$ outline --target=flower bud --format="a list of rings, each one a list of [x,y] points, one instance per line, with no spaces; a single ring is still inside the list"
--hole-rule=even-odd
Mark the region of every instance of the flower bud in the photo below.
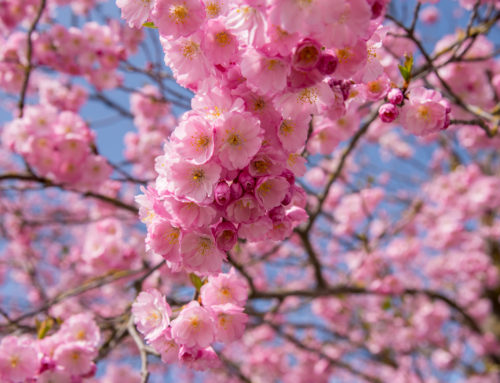
[[[255,179],[249,174],[247,170],[243,170],[240,174],[238,178],[238,182],[240,183],[243,188],[244,191],[249,192],[253,191],[253,190],[255,186]]]
[[[403,101],[404,97],[403,92],[398,88],[394,88],[390,90],[387,96],[389,103],[396,105],[400,105]]]
[[[229,186],[226,182],[222,181],[216,185],[214,192],[215,200],[217,204],[221,206],[225,206],[229,201],[231,196],[231,191]]]
[[[243,192],[243,189],[240,183],[236,182],[233,182],[231,185],[230,189],[231,199],[233,201],[238,199],[242,196]]]
[[[298,44],[293,55],[292,60],[292,66],[295,70],[304,71],[309,71],[315,68],[320,58],[321,52],[321,46],[315,41],[310,39],[306,39]]]
[[[284,207],[280,205],[281,206],[277,206],[269,211],[268,213],[269,219],[270,217],[273,222],[278,222],[283,220],[285,216],[285,211]]]
[[[291,189],[286,193],[286,194],[281,203],[283,206],[287,206],[292,201],[293,193]]]
[[[237,233],[237,229],[232,223],[227,221],[223,221],[217,225],[214,231],[214,235],[217,246],[220,250],[224,251],[228,251],[232,249],[236,243],[238,238]]]
[[[336,55],[332,54],[322,54],[319,59],[318,63],[317,64],[317,68],[322,74],[326,75],[330,75],[334,73],[337,67],[338,63],[338,59]]]
[[[398,107],[396,105],[389,103],[387,103],[382,105],[379,109],[379,117],[382,121],[386,123],[390,123],[392,122],[398,117],[399,113]]]

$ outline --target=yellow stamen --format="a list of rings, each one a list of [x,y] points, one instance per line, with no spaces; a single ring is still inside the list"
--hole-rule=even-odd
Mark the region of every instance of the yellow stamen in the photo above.
[[[221,46],[226,46],[230,43],[232,39],[230,34],[225,31],[224,31],[216,34],[215,37],[216,42]]]
[[[305,88],[299,93],[298,97],[298,101],[302,103],[306,103],[313,104],[318,101],[318,93],[316,89],[314,88]]]
[[[280,133],[285,136],[288,136],[293,133],[295,127],[294,126],[290,120],[283,120],[283,121],[280,126]]]
[[[182,52],[183,56],[190,60],[191,60],[198,54],[199,50],[199,44],[196,43],[192,41],[187,41],[189,42],[186,42],[182,49]]]
[[[174,21],[176,24],[180,24],[184,23],[186,18],[188,15],[188,9],[183,5],[175,5],[170,7],[170,16]]]
[[[210,18],[214,18],[218,16],[219,15],[221,11],[221,7],[217,1],[213,1],[211,2],[207,2],[206,5],[206,10],[207,14]]]
[[[197,169],[192,172],[192,177],[194,181],[201,182],[204,178],[204,171],[201,169]]]

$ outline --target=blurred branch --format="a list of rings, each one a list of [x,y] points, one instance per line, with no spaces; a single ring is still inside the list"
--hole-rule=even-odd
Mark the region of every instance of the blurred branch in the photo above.
[[[33,69],[32,59],[33,51],[33,45],[32,36],[35,31],[43,13],[46,6],[46,0],[41,0],[40,5],[33,21],[29,28],[27,35],[27,53],[26,51],[27,62],[24,71],[25,71],[22,85],[21,90],[20,98],[18,104],[19,113],[19,117],[23,117],[24,111],[25,101],[30,79],[31,73]]]

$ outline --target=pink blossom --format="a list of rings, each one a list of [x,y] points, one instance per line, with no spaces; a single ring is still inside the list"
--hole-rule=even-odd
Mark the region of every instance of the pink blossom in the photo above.
[[[289,183],[285,178],[281,177],[261,177],[258,182],[255,189],[255,195],[260,204],[267,210],[279,205],[284,198],[290,187]]]
[[[197,348],[193,348],[182,346],[179,351],[179,360],[181,364],[191,369],[202,371],[209,369],[213,369],[220,368],[221,364],[216,353],[211,346],[203,349]]]
[[[318,39],[325,45],[340,47],[354,44],[357,40],[365,37],[368,32],[370,25],[370,20],[372,15],[371,8],[366,0],[334,0],[334,5],[330,2],[325,2],[326,9],[323,9],[323,16],[328,20],[320,32]]]
[[[275,150],[272,147],[268,146],[262,148],[251,160],[248,169],[249,174],[253,177],[271,175],[280,175],[284,169],[284,163],[286,158],[282,152]]]
[[[259,205],[257,201],[253,195],[246,193],[239,199],[230,203],[226,209],[226,213],[229,219],[236,223],[248,223],[253,221],[259,217],[262,213],[262,210]]]
[[[216,136],[218,156],[222,164],[229,170],[240,169],[244,168],[259,149],[262,139],[261,131],[259,121],[248,113],[243,114],[235,113],[230,113],[228,117],[223,119],[221,126],[217,126]]]
[[[213,197],[213,189],[219,178],[221,167],[212,161],[204,164],[198,165],[182,161],[178,161],[171,164],[169,171],[170,181],[169,188],[175,195],[195,202],[200,203]]]
[[[203,305],[209,307],[215,305],[222,305],[228,303],[232,303],[238,306],[244,306],[247,300],[248,294],[248,288],[245,282],[236,272],[232,267],[229,273],[222,273],[216,276],[209,276],[207,283],[201,287],[200,294]]]
[[[220,19],[210,19],[206,24],[206,34],[202,46],[204,52],[207,57],[213,64],[228,65],[230,62],[235,60],[239,44],[237,38],[224,24]]]
[[[241,66],[241,73],[246,78],[248,86],[254,91],[260,94],[273,95],[283,90],[287,83],[287,77],[289,70],[289,65],[279,57],[270,57],[253,49],[248,49],[242,57]]]
[[[202,231],[198,232],[195,231],[184,234],[181,241],[181,252],[183,264],[187,271],[196,272],[206,275],[219,272],[225,255],[220,251],[215,242],[213,235],[207,231]]]
[[[163,332],[161,336],[150,342],[151,346],[160,354],[161,358],[164,363],[173,363],[178,360],[179,346],[175,341],[172,336],[172,330],[170,326]]]
[[[165,259],[171,262],[180,262],[180,246],[181,230],[177,227],[172,226],[169,221],[159,220],[154,220],[150,226],[146,240],[147,247],[152,249],[155,253],[160,255]]]
[[[214,149],[214,134],[212,126],[209,125],[207,120],[195,114],[185,114],[180,123],[172,134],[170,138],[173,146],[180,156],[187,159],[196,164],[202,164],[207,162],[212,156]]]
[[[231,30],[236,32],[238,35],[248,46],[261,47],[266,43],[265,30],[267,25],[266,18],[266,8],[265,1],[259,0],[255,1],[248,1],[236,2],[237,6],[233,5],[227,15],[227,25]]]
[[[409,99],[401,109],[401,123],[404,128],[411,133],[421,136],[437,132],[445,128],[447,123],[447,115],[448,111],[447,106],[441,96],[437,91],[426,89],[423,87],[417,87],[410,90]]]
[[[303,147],[307,138],[308,130],[309,130],[310,116],[303,115],[293,119],[283,119],[279,125],[277,131],[279,139],[284,149],[290,152],[294,152]]]
[[[122,18],[128,21],[128,23],[131,27],[135,27],[137,28],[142,27],[143,23],[147,21],[151,10],[154,3],[150,0],[116,0],[116,4],[121,10]]]
[[[228,303],[221,305],[210,306],[213,313],[215,328],[215,336],[218,341],[225,342],[232,342],[242,337],[248,319],[248,315],[243,312],[243,308],[230,303]]]
[[[330,87],[325,83],[320,83],[291,93],[287,93],[276,99],[275,104],[276,108],[282,113],[285,118],[290,118],[292,119],[301,116],[315,114],[320,114],[326,111],[335,101],[335,95]]]
[[[97,350],[84,342],[73,342],[59,345],[54,352],[54,360],[59,366],[63,367],[66,372],[72,375],[83,375],[89,373],[94,367],[93,359],[97,358]]]
[[[72,316],[63,322],[59,333],[66,341],[71,342],[78,341],[87,343],[93,347],[97,347],[100,341],[100,332],[98,327],[91,314],[87,313],[83,313]]]
[[[167,328],[170,322],[171,309],[163,295],[157,289],[149,289],[148,291],[144,291],[139,294],[132,306],[132,313],[134,317],[134,322],[139,330],[145,337],[147,341],[152,341],[160,337]]]
[[[192,301],[184,307],[176,319],[172,321],[172,336],[177,343],[184,346],[189,347],[204,348],[209,346],[214,340],[214,325],[209,312],[196,301]]]
[[[188,36],[198,30],[205,18],[205,12],[203,4],[200,0],[156,0],[151,15],[152,20],[158,28],[161,35],[175,38],[183,36]]]
[[[5,336],[0,343],[0,376],[2,380],[11,381],[23,381],[36,375],[39,364],[36,350],[31,343],[31,342],[26,339],[21,339],[15,336]]]
[[[200,205],[194,202],[190,202],[180,201],[172,197],[168,197],[163,200],[165,206],[169,213],[169,219],[172,224],[181,226],[183,228],[202,227],[211,225],[216,218],[216,212],[213,207]]]
[[[250,242],[259,242],[267,236],[268,232],[272,230],[273,224],[272,220],[266,216],[262,216],[255,221],[248,223],[242,223],[239,228],[238,233],[239,236],[246,239]]]
[[[202,38],[199,31],[187,37],[181,37],[174,40],[164,38],[160,38],[161,43],[165,54],[165,62],[172,70],[178,83],[183,86],[196,90],[199,83],[209,77],[213,71],[201,47]]]

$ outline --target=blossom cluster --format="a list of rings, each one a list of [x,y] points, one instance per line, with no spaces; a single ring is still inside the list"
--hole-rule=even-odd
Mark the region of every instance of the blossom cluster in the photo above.
[[[450,103],[436,90],[427,89],[421,86],[415,86],[410,89],[408,100],[404,101],[403,93],[397,88],[392,89],[388,94],[388,99],[389,103],[383,104],[379,109],[379,116],[382,121],[389,123],[394,121],[399,115],[399,106],[404,103],[401,109],[401,115],[400,119],[403,127],[410,133],[420,136],[438,132],[447,128],[450,123],[450,119],[449,115],[451,111]]]
[[[147,246],[154,252],[163,256],[172,268],[205,275],[216,274],[220,271],[225,252],[232,249],[238,238],[253,242],[267,240],[282,240],[291,234],[293,228],[308,217],[305,211],[305,192],[295,184],[295,176],[302,176],[306,169],[302,154],[315,117],[321,115],[331,124],[345,113],[345,104],[351,83],[375,83],[367,87],[374,99],[386,96],[389,80],[374,57],[378,39],[368,41],[380,24],[385,2],[364,0],[325,2],[239,2],[158,0],[149,2],[117,1],[123,16],[131,26],[137,27],[151,20],[159,30],[167,64],[171,68],[178,83],[195,91],[192,110],[183,115],[156,162],[157,180],[137,200],[141,207],[141,217],[148,227]]]
[[[100,25],[95,22],[88,22],[81,29],[76,27],[68,27],[58,24],[53,24],[46,32],[34,34],[32,38],[33,52],[33,60],[32,65],[38,66],[43,65],[62,73],[74,76],[84,76],[90,83],[100,90],[113,88],[121,84],[122,78],[117,70],[121,61],[127,59],[129,55],[136,51],[138,45],[142,38],[142,32],[124,26],[117,22],[112,22],[108,25]],[[26,34],[21,32],[13,32],[4,39],[0,35],[0,87],[10,92],[18,93],[22,87],[27,61],[27,45]]]
[[[0,381],[7,383],[13,383],[29,381],[35,381],[40,383],[59,382],[80,382],[85,378],[92,377],[96,371],[94,360],[97,356],[98,347],[100,343],[100,335],[99,328],[90,314],[79,314],[70,317],[64,321],[59,330],[50,336],[46,336],[41,339],[35,339],[25,336],[20,337],[12,335],[3,338],[0,344]]]
[[[178,361],[192,368],[202,370],[208,367],[212,368],[217,365],[218,358],[211,345],[214,341],[228,343],[239,339],[243,334],[248,317],[243,311],[248,295],[248,288],[243,280],[232,270],[227,274],[220,274],[216,277],[209,277],[200,290],[200,301],[194,300],[183,306],[175,319],[171,320],[172,310],[163,295],[157,289],[150,289],[139,294],[132,307],[135,324],[146,340],[161,356],[162,362],[169,363]]]
[[[6,125],[2,133],[2,142],[11,150],[23,156],[29,165],[40,175],[58,184],[64,184],[76,188],[85,190],[98,188],[110,176],[112,169],[105,158],[95,153],[94,134],[83,119],[77,114],[68,110],[61,111],[49,105],[26,106],[24,116],[14,120]]]

